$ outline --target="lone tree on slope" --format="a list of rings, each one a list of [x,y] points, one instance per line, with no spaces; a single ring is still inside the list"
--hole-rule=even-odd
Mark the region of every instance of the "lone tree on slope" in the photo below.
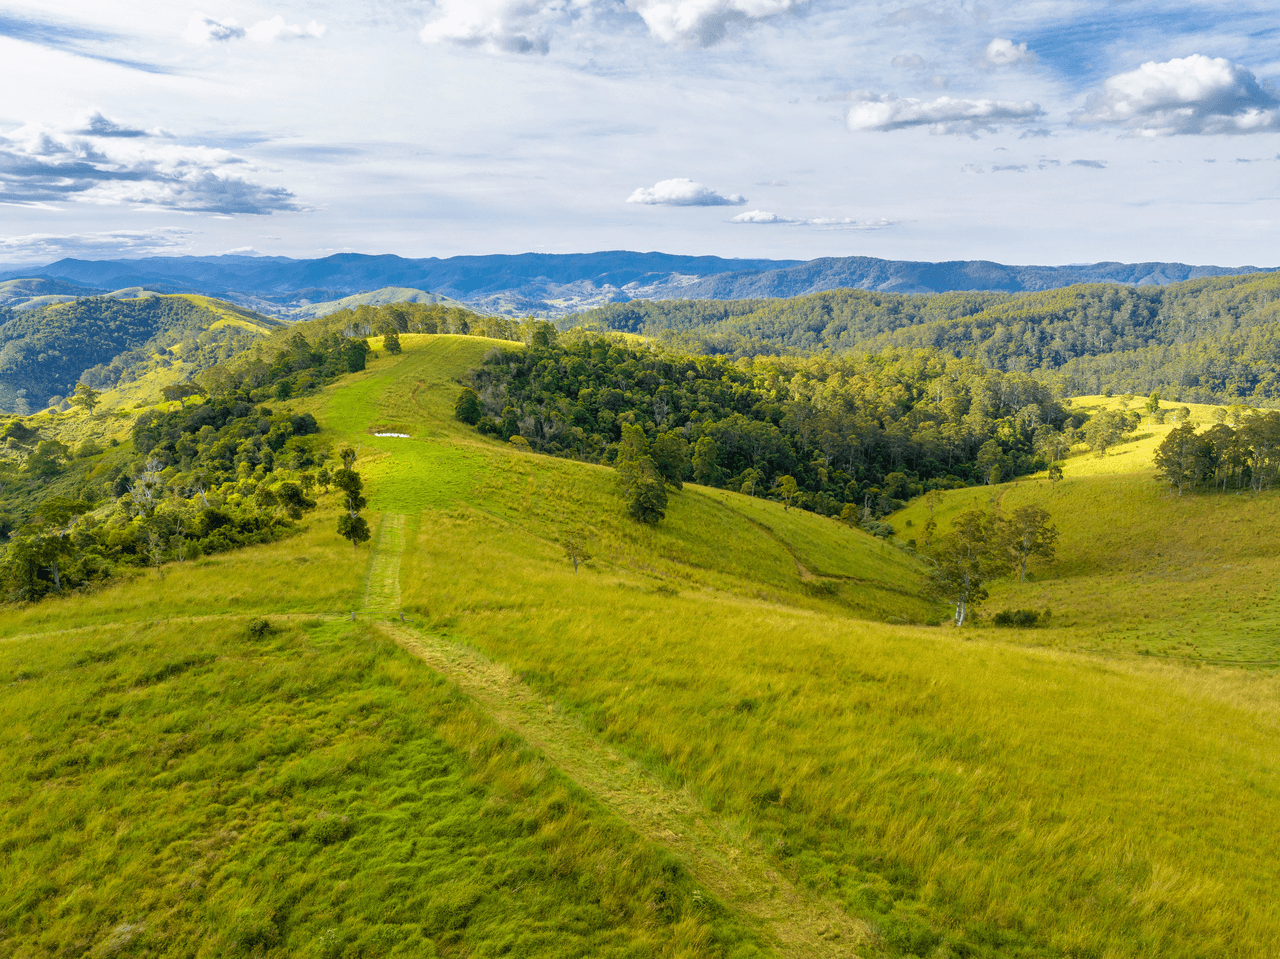
[[[1005,522],[1006,545],[1014,566],[1019,570],[1020,582],[1025,582],[1026,567],[1029,559],[1035,558],[1050,562],[1054,559],[1058,530],[1049,523],[1050,514],[1038,505],[1031,504],[1015,509]]]
[[[93,410],[100,402],[100,392],[93,389],[83,382],[78,382],[73,395],[70,400],[72,404],[83,408],[89,415],[93,415]]]
[[[986,599],[988,594],[985,583],[1008,569],[1008,560],[997,518],[982,510],[970,510],[953,519],[951,532],[935,540],[928,553],[935,563],[932,577],[934,592],[956,607],[955,626],[962,626],[969,611]]]
[[[345,468],[335,471],[332,477],[333,485],[344,494],[343,506],[346,512],[338,518],[337,531],[339,535],[351,541],[354,547],[370,539],[370,532],[367,521],[358,514],[368,504],[362,493],[362,477],[348,465],[354,463],[354,452],[348,446],[342,452]],[[346,455],[351,452],[350,460]]]

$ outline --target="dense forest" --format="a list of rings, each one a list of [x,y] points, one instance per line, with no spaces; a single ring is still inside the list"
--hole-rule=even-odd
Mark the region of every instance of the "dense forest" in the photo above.
[[[645,448],[669,482],[691,481],[761,495],[776,495],[791,504],[829,515],[880,515],[925,490],[991,482],[1036,470],[1061,457],[1070,440],[1062,431],[1078,426],[1046,387],[1025,374],[986,370],[971,359],[950,357],[933,350],[895,350],[878,355],[831,358],[760,357],[733,361],[627,344],[615,336],[577,332],[559,336],[545,326],[526,349],[495,349],[470,376],[470,385],[459,400],[459,417],[486,433],[529,444],[532,449],[588,461],[614,463],[623,444],[629,449],[641,441],[631,429],[642,430]]]
[[[1091,284],[1028,294],[954,293],[925,296],[842,290],[785,300],[636,302],[606,306],[567,319],[563,325],[641,333],[690,352],[734,357],[829,352],[837,354],[923,348],[972,359],[993,370],[1028,373],[1061,395],[1158,392],[1180,402],[1248,402],[1255,405],[1280,404],[1280,275],[1255,274],[1194,280],[1165,287]]]
[[[98,296],[28,311],[10,312],[0,327],[0,411],[24,414],[42,409],[54,398],[69,396],[81,380],[99,390],[132,380],[158,364],[170,364],[179,360],[198,371],[235,356],[278,322],[243,311],[239,324],[218,323],[225,318],[194,299],[182,296],[151,296],[129,300]]]

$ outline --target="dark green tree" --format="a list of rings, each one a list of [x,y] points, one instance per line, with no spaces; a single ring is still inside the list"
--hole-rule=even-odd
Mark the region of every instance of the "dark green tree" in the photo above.
[[[280,484],[275,490],[275,496],[277,501],[291,519],[296,520],[302,519],[303,512],[315,508],[316,502],[307,497],[301,485],[291,481],[287,481]]]
[[[1154,459],[1158,477],[1166,482],[1181,495],[1187,487],[1193,483],[1197,474],[1196,462],[1198,450],[1202,442],[1196,437],[1194,424],[1187,422],[1170,431],[1155,452]]]
[[[689,465],[688,444],[682,437],[670,432],[662,432],[654,439],[650,446],[650,454],[658,471],[662,476],[667,484],[678,490],[682,489],[684,475]]]
[[[358,547],[362,543],[368,541],[371,535],[367,522],[362,516],[343,514],[338,517],[337,531],[340,536],[351,541],[354,547]]]
[[[398,355],[402,353],[402,348],[398,333],[393,330],[384,334],[383,346],[390,355]]]
[[[333,484],[344,494],[343,505],[345,513],[339,517],[337,527],[338,534],[352,542],[354,548],[371,537],[367,521],[358,514],[368,504],[362,492],[363,485],[362,479],[358,473],[348,468],[344,468],[333,473]]]
[[[475,390],[464,387],[455,403],[455,418],[469,425],[476,425],[484,414],[483,408],[480,402],[479,397]]]
[[[634,518],[645,523],[656,524],[664,518],[668,500],[665,481],[649,452],[649,445],[641,427],[626,423],[622,428],[622,438],[619,443],[616,464],[619,482],[627,501],[628,513]]]

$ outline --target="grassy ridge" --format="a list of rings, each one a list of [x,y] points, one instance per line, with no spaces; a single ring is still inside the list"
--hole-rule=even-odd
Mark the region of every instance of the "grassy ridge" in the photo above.
[[[778,870],[867,921],[877,934],[869,955],[1248,957],[1280,951],[1280,909],[1274,897],[1280,770],[1274,760],[1280,713],[1273,676],[1078,651],[1138,622],[1177,623],[1180,612],[1136,605],[1131,583],[1107,594],[1109,622],[1019,633],[891,624],[934,619],[940,610],[916,598],[922,567],[908,555],[826,519],[736,494],[685,487],[657,529],[626,520],[609,469],[531,455],[480,437],[451,419],[458,376],[492,346],[468,337],[403,336],[404,353],[293,406],[314,409],[335,440],[358,441],[372,511],[407,516],[401,603],[436,633],[502,662],[595,733],[769,849]],[[437,926],[427,938],[441,951],[497,952],[524,915],[543,918],[583,954],[749,955],[756,946],[729,913],[701,913],[707,900],[641,842],[627,865],[622,834],[552,773],[527,793],[485,771],[539,766],[417,666],[354,625],[319,621],[360,601],[368,556],[332,536],[333,502],[323,502],[309,528],[293,539],[115,585],[93,596],[51,601],[0,621],[0,637],[44,631],[44,636],[0,642],[6,747],[23,751],[3,775],[5,834],[36,816],[25,775],[77,755],[76,775],[106,768],[93,755],[122,757],[102,781],[147,786],[173,769],[211,770],[241,748],[231,737],[204,741],[202,722],[241,723],[248,743],[257,702],[316,739],[221,780],[220,789],[261,790],[236,847],[265,871],[237,873],[181,908],[219,936],[214,947],[285,955],[315,949],[339,911],[325,869],[351,868],[350,890],[367,877],[382,899],[347,896],[338,953],[377,955],[386,913],[407,897],[430,917],[434,890],[481,890],[461,940]],[[1064,529],[1060,578],[994,590],[1063,589],[1087,609],[1090,577],[1121,576],[1128,558],[1099,569],[1128,524],[1154,530],[1171,508],[1148,478],[1088,473],[1091,461],[1073,458],[1049,508]],[[486,848],[473,870],[405,891],[384,879],[403,850],[390,797],[407,786],[393,760],[402,741],[372,725],[383,714],[390,729],[414,729],[412,755],[453,757],[437,794],[421,787],[416,814],[433,823],[481,794],[502,816],[469,818],[455,848]],[[100,904],[54,911],[69,893],[37,889],[61,832],[98,821],[87,811],[5,850],[6,882],[37,888],[4,916],[6,933],[40,956],[35,925],[90,950],[136,920]],[[531,856],[500,818],[556,807],[595,827],[548,834],[539,854],[568,865],[531,874],[532,892],[506,913],[487,899],[510,891],[483,869]],[[355,784],[299,779],[292,795],[270,793],[287,770],[359,731],[371,764],[345,767]],[[236,626],[180,622],[126,630],[105,624],[227,611],[292,611],[290,628],[256,648]],[[168,917],[165,843],[155,839],[128,862],[118,902],[137,889]],[[128,756],[96,730],[102,695],[144,704]],[[1049,494],[1035,482],[946,494],[936,508],[939,524],[969,501]],[[1249,594],[1222,580],[1219,615],[1212,634],[1225,643],[1247,614]],[[301,855],[321,808],[357,824],[348,837]],[[192,733],[201,751],[158,768],[152,743]],[[576,574],[558,541],[568,528],[584,532],[594,557]],[[181,815],[213,817],[209,779],[193,779]],[[592,940],[600,886],[618,890],[607,940]],[[1107,540],[1093,554],[1087,513],[1125,490],[1134,496],[1094,525]],[[1165,524],[1166,549],[1198,550],[1198,526]],[[1265,496],[1212,507],[1246,524],[1271,501]],[[76,657],[138,643],[137,661],[114,658],[74,667]],[[319,877],[287,911],[278,901],[295,873]],[[637,904],[658,902],[657,874],[674,909],[658,926]],[[207,719],[215,693],[236,683],[227,720]],[[451,730],[471,723],[495,737],[496,753]],[[108,795],[88,780],[67,779],[63,795]],[[521,946],[527,954],[571,955],[550,938]],[[365,865],[339,866],[345,843],[368,853]],[[313,661],[330,680],[317,692],[304,689]],[[163,817],[137,817],[130,828],[164,830]],[[161,713],[196,719],[167,731]],[[1266,535],[1249,561],[1269,561]],[[371,437],[381,430],[411,433],[410,439]],[[1074,619],[1056,599],[1055,622]]]
[[[877,924],[890,951],[925,953],[940,947],[999,955],[1255,955],[1280,944],[1280,915],[1259,898],[1276,873],[1240,836],[1272,836],[1277,771],[1269,759],[1278,717],[1267,680],[1181,671],[1010,647],[999,641],[960,642],[950,630],[912,630],[852,622],[804,586],[792,551],[783,550],[759,527],[824,521],[727,494],[755,523],[731,523],[722,504],[712,520],[720,549],[698,553],[701,502],[718,498],[690,489],[657,531],[613,525],[607,475],[593,468],[520,454],[459,437],[487,459],[482,481],[450,509],[427,508],[416,527],[401,581],[405,604],[431,614],[436,627],[481,648],[575,710],[602,734],[773,844],[779,865]],[[600,558],[576,575],[540,525],[588,524],[596,532]],[[390,380],[379,412],[425,434],[452,430],[426,410],[414,415],[404,386]],[[860,568],[815,549],[814,572]]]

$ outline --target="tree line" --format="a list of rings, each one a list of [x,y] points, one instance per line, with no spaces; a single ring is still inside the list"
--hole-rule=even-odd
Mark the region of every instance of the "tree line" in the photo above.
[[[495,348],[469,376],[457,404],[457,417],[484,432],[555,455],[615,465],[630,450],[650,456],[669,486],[684,480],[776,499],[817,513],[863,519],[883,515],[924,490],[995,482],[1041,469],[1064,454],[1071,431],[1085,419],[1067,412],[1044,386],[1024,374],[985,370],[971,360],[921,350],[839,358],[762,357],[727,360],[632,344],[614,336],[577,332],[560,336],[543,326],[527,348]]]
[[[1193,280],[1164,287],[1086,284],[1035,293],[1011,294],[985,292],[907,295],[857,290],[838,290],[785,299],[719,302],[678,301],[611,304],[565,319],[564,325],[647,334],[688,352],[732,356],[864,352],[924,348],[970,358],[991,369],[1031,374],[1063,395],[1158,391],[1177,402],[1249,402],[1257,406],[1280,402],[1280,275],[1272,273]]]
[[[1280,412],[1274,411],[1232,417],[1236,422],[1235,429],[1225,421],[1232,414],[1220,408],[1214,411],[1216,422],[1201,433],[1190,420],[1185,420],[1168,434],[1155,453],[1157,476],[1180,494],[1186,491],[1226,491],[1230,489],[1258,492],[1274,488],[1280,475]]]

